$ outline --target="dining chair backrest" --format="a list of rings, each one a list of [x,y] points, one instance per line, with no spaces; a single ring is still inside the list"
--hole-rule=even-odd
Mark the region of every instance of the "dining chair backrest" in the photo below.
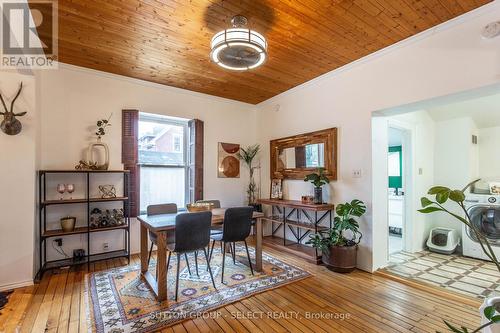
[[[196,203],[209,203],[213,204],[213,207],[211,208],[221,208],[220,200],[197,200]]]
[[[180,214],[176,216],[175,241],[175,252],[185,252],[194,251],[206,247],[210,241],[210,230],[212,217],[212,213],[209,211],[203,211],[205,212],[187,213]]]
[[[249,206],[241,207],[230,208],[226,209],[225,214],[223,226],[223,241],[228,242],[243,241],[250,235],[252,219],[253,211],[253,207]]]
[[[147,206],[147,215],[151,215],[170,214],[176,213],[178,212],[177,205],[174,203],[168,203],[166,204],[161,204],[151,205]]]

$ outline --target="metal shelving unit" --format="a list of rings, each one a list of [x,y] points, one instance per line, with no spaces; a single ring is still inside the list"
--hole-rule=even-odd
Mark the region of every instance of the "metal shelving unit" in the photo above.
[[[39,235],[38,239],[39,255],[39,269],[35,278],[40,280],[45,271],[56,268],[83,264],[87,263],[87,268],[90,269],[90,263],[97,261],[125,257],[130,263],[130,225],[129,178],[129,170],[124,170],[42,170],[38,171],[39,193]],[[49,174],[84,174],[86,181],[86,189],[85,198],[78,199],[56,200],[47,200],[46,194],[47,190],[46,186],[47,178]],[[86,210],[87,226],[79,227],[70,232],[66,232],[61,229],[55,229],[47,230],[47,209],[52,206],[61,205],[70,205],[73,204],[86,204]],[[85,255],[82,260],[74,260],[74,258],[69,258],[47,261],[47,243],[50,238],[61,237],[77,234],[87,234],[87,247]],[[90,215],[93,203],[98,203],[101,202],[122,202],[124,213],[125,225],[99,228],[90,228]],[[123,197],[109,198],[90,198],[90,188],[91,176],[94,174],[123,174]],[[90,254],[91,235],[98,232],[110,231],[111,230],[123,230],[125,234],[124,246],[122,250]]]

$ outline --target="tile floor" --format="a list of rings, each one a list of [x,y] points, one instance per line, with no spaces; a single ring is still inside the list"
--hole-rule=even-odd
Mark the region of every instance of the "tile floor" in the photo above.
[[[500,295],[500,274],[496,268],[492,263],[486,261],[454,255],[446,255],[425,251],[415,253],[399,252],[390,255],[390,263],[386,270],[391,273],[413,279],[436,286],[438,286],[474,297],[481,298],[487,297],[491,295]]]

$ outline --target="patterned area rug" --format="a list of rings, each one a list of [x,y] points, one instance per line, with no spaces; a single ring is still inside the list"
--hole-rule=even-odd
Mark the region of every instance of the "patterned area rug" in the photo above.
[[[179,292],[178,302],[175,302],[175,278],[177,261],[176,256],[172,256],[168,274],[168,301],[159,303],[140,276],[140,265],[127,266],[89,274],[86,276],[87,310],[90,328],[92,332],[105,333],[149,332],[175,324],[186,319],[194,318],[206,312],[261,292],[273,289],[299,280],[311,276],[308,272],[263,253],[263,272],[251,274],[244,247],[237,247],[235,264],[230,254],[226,255],[224,278],[224,284],[221,283],[222,255],[219,247],[214,250],[211,265],[217,289],[213,288],[203,254],[198,256],[199,275],[195,273],[194,254],[189,255],[191,273],[190,275],[185,260],[181,257]],[[151,263],[150,271],[155,272],[155,263]],[[254,257],[253,249],[249,249],[251,257]]]

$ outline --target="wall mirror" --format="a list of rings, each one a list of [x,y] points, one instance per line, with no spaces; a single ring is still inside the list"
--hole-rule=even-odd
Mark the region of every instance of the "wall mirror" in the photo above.
[[[315,171],[318,168],[324,168],[327,176],[332,180],[337,180],[337,128],[332,128],[324,130],[292,136],[271,141],[271,174],[272,178],[288,179],[302,179],[308,174]]]

